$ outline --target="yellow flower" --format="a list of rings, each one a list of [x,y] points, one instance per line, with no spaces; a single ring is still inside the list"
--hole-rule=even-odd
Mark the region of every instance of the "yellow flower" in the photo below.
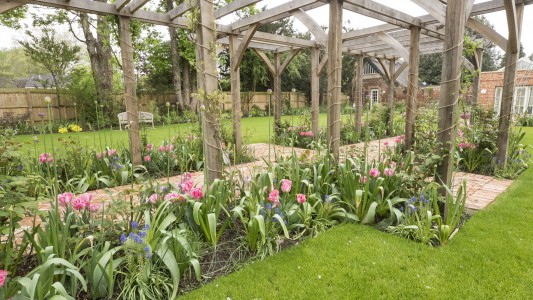
[[[70,123],[69,128],[72,132],[81,132],[82,130],[82,129],[79,125],[75,124],[71,124]]]
[[[67,133],[68,131],[69,130],[65,127],[60,127],[58,131],[60,133]]]

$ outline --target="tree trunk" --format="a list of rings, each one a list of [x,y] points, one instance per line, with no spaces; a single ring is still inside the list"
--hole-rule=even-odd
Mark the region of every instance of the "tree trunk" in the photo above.
[[[184,110],[184,105],[182,95],[181,75],[180,60],[180,56],[177,45],[178,45],[178,38],[177,29],[169,26],[168,28],[169,32],[170,40],[171,58],[173,79],[175,99],[176,104],[180,112]],[[167,11],[171,11],[174,7],[173,0],[166,0]]]
[[[108,20],[103,16],[97,16],[97,33],[96,38],[93,34],[88,13],[80,13],[80,23],[84,34],[86,47],[89,54],[93,78],[95,83],[97,100],[106,108],[108,118],[114,117],[118,112],[119,108],[116,104],[113,98],[113,70],[111,62],[112,54],[110,44],[110,25]],[[99,2],[105,2],[105,0],[95,0]]]

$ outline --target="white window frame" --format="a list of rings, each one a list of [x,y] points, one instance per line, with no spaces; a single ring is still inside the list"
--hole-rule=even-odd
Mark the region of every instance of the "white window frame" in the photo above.
[[[525,104],[526,110],[526,114],[531,115],[533,114],[533,86],[530,86],[528,90],[529,90],[529,94],[527,106]]]
[[[525,111],[526,106],[527,108],[527,104],[526,100],[527,100],[529,95],[528,94],[529,89],[527,87],[523,86],[519,86],[515,88],[513,100],[513,108],[512,110],[513,114],[523,114]],[[521,109],[518,109],[518,104],[519,98],[518,100],[519,90],[522,94]]]
[[[494,103],[494,109],[496,116],[499,116],[501,107],[502,93],[502,87],[497,87],[495,88]]]
[[[372,108],[374,104],[380,103],[379,102],[379,89],[375,88],[374,88],[370,90],[370,108]],[[375,101],[374,98],[374,94],[375,96]]]

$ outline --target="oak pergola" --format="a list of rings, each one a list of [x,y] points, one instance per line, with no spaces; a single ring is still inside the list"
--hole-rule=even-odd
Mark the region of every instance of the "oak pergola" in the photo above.
[[[469,68],[481,70],[482,49],[477,50],[473,64],[462,58],[462,44],[465,26],[473,29],[508,53],[506,62],[503,94],[500,115],[498,142],[498,157],[503,163],[506,159],[510,118],[516,72],[515,66],[518,56],[520,44],[520,29],[524,5],[532,4],[533,0],[496,0],[475,4],[473,0],[410,0],[426,11],[427,15],[415,17],[371,0],[293,0],[226,25],[217,24],[216,20],[254,4],[260,0],[236,0],[226,5],[215,9],[212,2],[207,0],[186,0],[171,10],[164,13],[142,9],[150,0],[117,0],[113,3],[89,0],[4,0],[0,5],[0,13],[27,4],[34,4],[103,15],[116,15],[120,22],[120,44],[124,69],[125,100],[130,124],[130,142],[135,164],[141,162],[136,90],[130,27],[131,19],[153,24],[187,29],[191,21],[184,15],[191,10],[197,10],[199,16],[195,23],[197,52],[198,90],[204,95],[201,99],[207,181],[222,177],[221,151],[219,133],[220,126],[213,99],[217,89],[216,60],[217,44],[228,46],[230,55],[234,134],[236,149],[240,149],[242,136],[240,125],[240,87],[239,68],[246,49],[253,49],[263,60],[274,77],[274,115],[276,129],[281,119],[281,73],[301,49],[310,49],[312,74],[311,80],[313,132],[318,134],[318,115],[319,75],[327,63],[328,85],[328,140],[332,154],[339,155],[340,138],[341,58],[343,53],[357,56],[357,81],[356,116],[357,130],[361,129],[362,93],[362,68],[364,56],[375,58],[380,64],[389,83],[388,104],[392,107],[393,100],[394,82],[401,72],[407,71],[409,75],[406,126],[406,147],[412,147],[416,106],[416,94],[418,86],[418,61],[421,54],[443,52],[441,92],[439,103],[439,129],[437,143],[441,145],[440,154],[449,154],[453,149],[455,137],[456,107],[459,91],[460,68],[463,63]],[[307,27],[313,36],[313,40],[308,40],[266,33],[257,30],[262,25],[288,17],[295,17]],[[385,22],[386,24],[342,33],[342,10],[350,11]],[[508,23],[509,35],[507,39],[472,17],[505,9]],[[329,24],[327,33],[308,15],[307,11],[324,5],[329,5]],[[450,185],[452,169],[452,155],[445,155],[444,161],[438,168],[437,181]],[[268,51],[274,60],[269,60]],[[474,89],[479,85],[475,80]],[[400,59],[405,62],[397,64]]]

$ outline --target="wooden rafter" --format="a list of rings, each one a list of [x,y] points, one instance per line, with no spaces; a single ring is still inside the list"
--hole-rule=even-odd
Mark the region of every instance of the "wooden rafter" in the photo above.
[[[259,2],[260,0],[234,0],[234,1],[228,4],[217,9],[216,9],[214,14],[216,19],[218,19],[230,14],[236,11]]]
[[[143,7],[149,0],[133,0],[127,5],[127,9],[128,9],[130,13],[134,13]]]
[[[291,12],[310,5],[317,4],[316,0],[293,0],[288,2],[253,15],[247,17],[239,20],[231,24],[232,30],[237,30],[255,23],[268,23],[272,21],[272,18],[284,18],[290,16]],[[318,7],[324,4],[322,3],[318,3]]]
[[[276,69],[268,56],[262,51],[258,49],[253,49],[265,63],[271,74],[275,74],[276,73]]]
[[[167,13],[169,16],[170,20],[173,20],[180,16],[184,14],[188,11],[192,9],[192,7],[196,6],[196,0],[186,0],[183,2],[175,7]]]
[[[313,35],[318,45],[326,46],[327,40],[327,35],[323,28],[306,12],[301,9],[299,9],[292,12],[292,15],[305,25],[308,29]]]
[[[26,4],[32,0],[5,0],[4,2],[0,3],[0,13],[6,12],[10,10]]]
[[[409,55],[409,51],[398,41],[389,35],[383,32],[380,32],[376,34],[376,36],[394,49],[398,51],[405,60],[408,60]],[[385,70],[387,69],[384,65],[383,69]]]
[[[467,26],[482,35],[489,40],[493,42],[499,47],[503,50],[505,51],[507,44],[507,39],[502,36],[497,32],[493,29],[477,20],[478,19],[471,18],[467,20]]]

